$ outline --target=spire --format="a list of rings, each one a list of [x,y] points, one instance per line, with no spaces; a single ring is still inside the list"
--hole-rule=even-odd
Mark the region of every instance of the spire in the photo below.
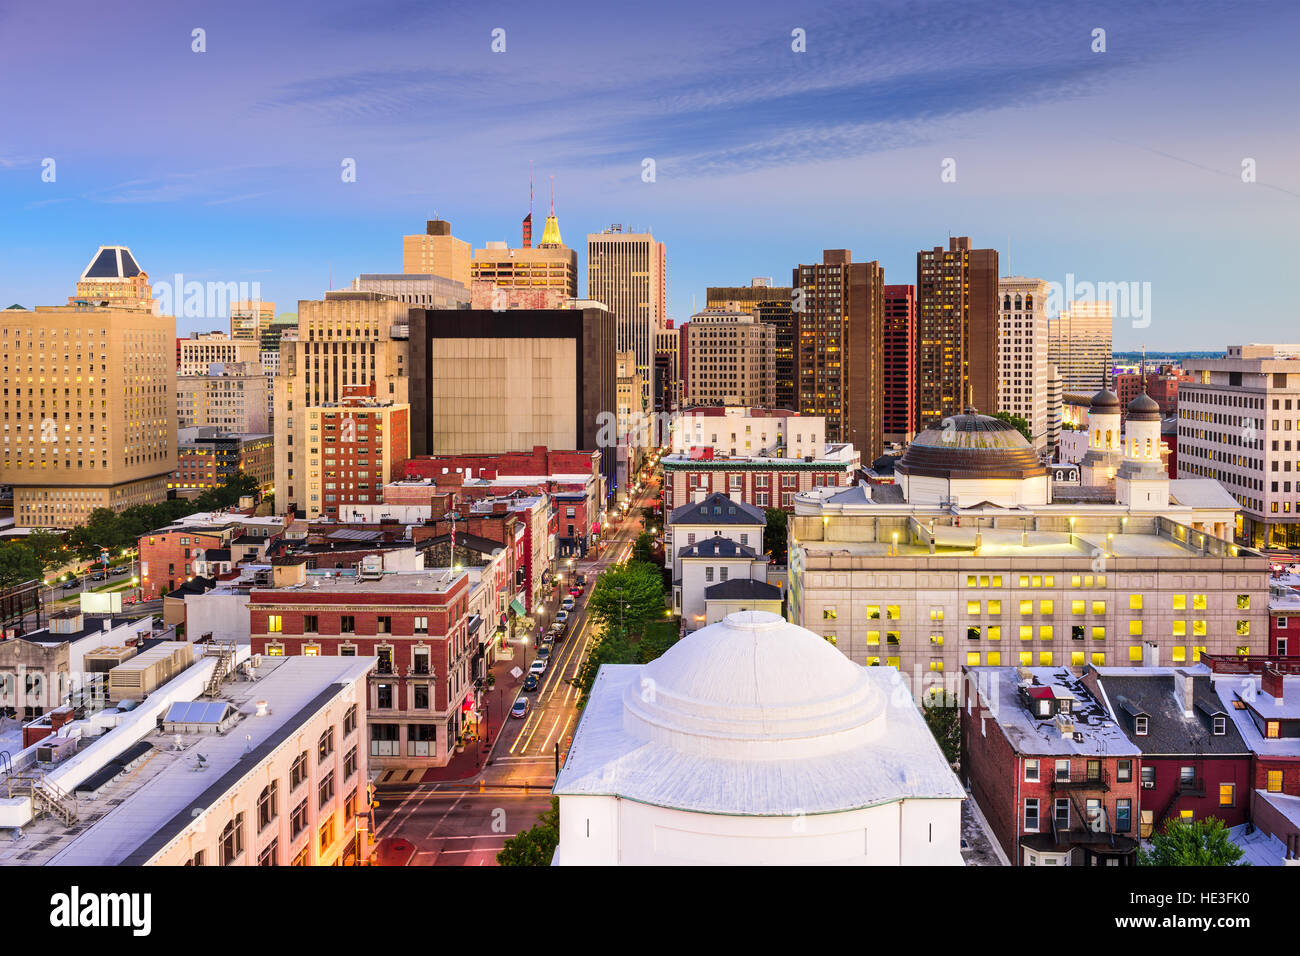
[[[563,242],[554,209],[554,176],[551,175],[551,188],[550,211],[545,222],[542,238],[538,248],[563,246]]]

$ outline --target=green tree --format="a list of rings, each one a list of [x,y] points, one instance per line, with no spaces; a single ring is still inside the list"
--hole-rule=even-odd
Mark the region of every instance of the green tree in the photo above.
[[[1138,864],[1146,866],[1227,866],[1250,865],[1239,861],[1244,851],[1229,839],[1228,830],[1223,821],[1215,816],[1200,820],[1188,821],[1172,818],[1168,819],[1163,829],[1153,837],[1151,851],[1139,850]]]
[[[765,553],[771,556],[774,564],[779,565],[786,565],[788,561],[788,516],[783,510],[769,507],[766,511],[766,523],[763,534],[763,545]]]
[[[551,809],[543,813],[536,824],[508,839],[497,856],[497,863],[502,866],[549,866],[559,842],[559,809],[558,798],[553,797]]]
[[[634,544],[632,554],[632,561],[655,564],[654,544],[655,538],[648,531],[639,534]]]
[[[51,570],[64,564],[68,556],[64,546],[63,535],[39,530],[34,530],[20,543],[30,550],[40,563],[43,571]]]
[[[946,701],[937,698],[925,700],[922,710],[926,723],[939,745],[946,759],[952,764],[956,764],[960,758],[960,713],[957,706],[949,706]]]
[[[1032,443],[1034,437],[1032,434],[1030,425],[1023,417],[1017,416],[1005,411],[999,411],[992,417],[1011,423],[1026,439]]]
[[[650,563],[635,560],[624,564],[612,566],[597,579],[588,602],[588,612],[592,619],[606,629],[617,628],[625,633],[640,633],[648,621],[662,619],[665,610],[663,578],[658,567]]]
[[[0,587],[7,587],[27,581],[42,578],[44,569],[34,553],[20,542],[0,542]]]

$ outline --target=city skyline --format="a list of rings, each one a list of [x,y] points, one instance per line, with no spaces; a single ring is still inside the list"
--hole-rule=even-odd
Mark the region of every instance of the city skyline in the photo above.
[[[0,156],[0,203],[7,211],[0,296],[29,307],[64,301],[72,275],[99,244],[128,244],[152,278],[254,283],[284,311],[362,273],[398,271],[402,238],[436,215],[476,249],[495,239],[517,243],[532,162],[539,198],[554,184],[559,223],[570,238],[618,223],[652,231],[668,247],[668,316],[680,322],[703,306],[707,287],[774,277],[830,247],[882,262],[888,284],[914,284],[916,253],[960,234],[999,252],[1002,275],[1150,285],[1149,315],[1115,321],[1115,349],[1177,339],[1182,348],[1223,348],[1223,301],[1245,320],[1235,338],[1274,340],[1294,309],[1276,280],[1293,246],[1289,230],[1300,194],[1279,71],[1296,71],[1284,53],[1296,11],[1263,2],[1234,17],[1220,4],[1187,5],[1175,16],[1102,3],[1087,10],[1023,3],[927,19],[924,7],[889,3],[867,14],[834,4],[794,14],[778,8],[663,9],[657,18],[559,17],[521,6],[487,13],[427,10],[396,3],[375,10],[375,29],[353,21],[350,7],[327,4],[312,23],[298,13],[236,5],[202,14],[158,8],[129,24],[81,4],[55,26],[45,11],[0,12],[16,76],[31,72],[56,47],[66,66],[5,104],[10,134]],[[178,333],[222,327],[215,316],[180,317]],[[96,89],[97,109],[85,110],[84,90],[104,74],[117,82]],[[121,117],[134,110],[147,136],[123,135]],[[341,163],[356,160],[356,182],[342,182]],[[577,65],[557,60],[564,48],[583,51]],[[1106,52],[1093,52],[1095,29],[1105,29]],[[438,39],[438,66],[428,66],[430,39]],[[1256,182],[1242,182],[1245,160],[1253,160]],[[587,251],[572,239],[583,272]],[[491,52],[499,27],[505,52]],[[941,178],[951,158],[956,181]]]

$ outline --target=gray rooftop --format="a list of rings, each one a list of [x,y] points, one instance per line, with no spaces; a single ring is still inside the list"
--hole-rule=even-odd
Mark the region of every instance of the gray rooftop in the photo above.
[[[740,501],[733,500],[723,493],[713,493],[700,502],[693,502],[674,509],[669,518],[669,524],[721,524],[766,525],[766,517],[764,511]]]

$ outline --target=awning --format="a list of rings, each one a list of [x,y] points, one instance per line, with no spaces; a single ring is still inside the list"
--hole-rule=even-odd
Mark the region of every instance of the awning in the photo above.
[[[512,599],[509,606],[516,614],[521,617],[526,616],[526,609],[522,602],[517,598]]]
[[[482,618],[477,612],[468,618],[467,623],[467,632],[472,637],[482,624]]]

